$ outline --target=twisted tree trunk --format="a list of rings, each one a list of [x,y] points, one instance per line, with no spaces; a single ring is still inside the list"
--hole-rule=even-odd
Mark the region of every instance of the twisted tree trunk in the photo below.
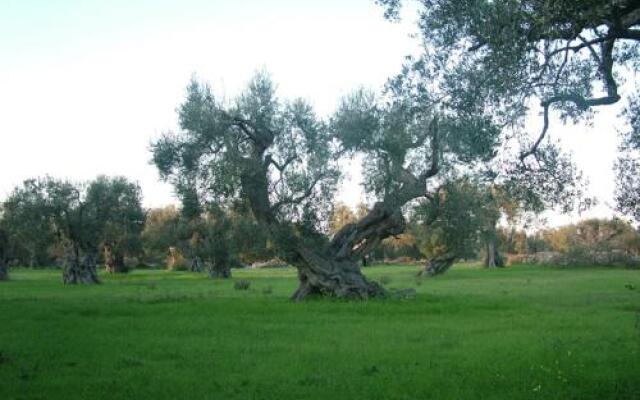
[[[251,136],[255,145],[253,155],[243,159],[243,167],[240,179],[243,192],[246,195],[255,218],[269,231],[272,237],[286,254],[283,258],[298,269],[299,287],[291,298],[301,300],[313,295],[332,296],[351,299],[365,299],[387,295],[385,289],[377,283],[369,280],[363,275],[358,264],[361,259],[384,239],[391,236],[401,234],[405,229],[406,225],[401,209],[408,202],[426,194],[426,180],[435,175],[439,170],[437,124],[435,118],[429,129],[432,134],[432,163],[430,168],[417,177],[400,165],[396,167],[394,173],[400,184],[385,194],[384,200],[375,204],[371,211],[357,222],[345,225],[329,243],[318,238],[310,239],[292,224],[278,219],[278,212],[282,205],[299,205],[313,193],[313,184],[300,196],[292,196],[272,204],[270,200],[270,190],[268,174],[268,167],[272,160],[269,155],[265,156],[265,151],[273,140],[273,135],[269,132],[263,132],[259,140]]]
[[[65,257],[63,271],[63,282],[66,284],[77,284],[81,283],[88,284],[95,284],[100,283],[97,274],[97,258],[93,252],[88,251],[81,257],[79,249],[75,246],[69,246],[65,251]]]
[[[298,268],[299,286],[291,298],[298,301],[314,295],[326,295],[349,299],[367,299],[382,296],[386,293],[383,287],[376,282],[368,280],[362,273],[357,262],[350,260],[338,261],[329,256],[323,256],[309,248],[301,246],[296,251],[300,258],[292,263]]]
[[[457,258],[455,253],[450,252],[442,255],[436,256],[428,260],[423,269],[419,271],[418,276],[425,277],[431,277],[436,275],[441,274],[448,270],[453,264]]]

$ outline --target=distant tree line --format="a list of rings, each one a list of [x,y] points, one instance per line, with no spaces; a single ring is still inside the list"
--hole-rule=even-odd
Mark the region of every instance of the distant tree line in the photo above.
[[[106,271],[112,273],[126,272],[133,267],[165,267],[201,271],[206,267],[212,277],[230,277],[230,267],[275,257],[267,239],[246,211],[239,205],[227,208],[210,206],[205,210],[194,210],[185,205],[146,210],[142,207],[142,194],[139,185],[125,178],[100,176],[94,180],[84,183],[77,183],[48,177],[28,179],[14,189],[0,205],[0,279],[7,279],[9,266],[38,267],[58,266],[62,268],[64,283],[98,283],[97,267],[102,264]]]
[[[209,202],[204,208],[183,193],[181,206],[172,205],[146,210],[142,207],[142,194],[139,186],[123,177],[100,177],[89,182],[77,183],[46,177],[26,180],[12,191],[0,207],[0,280],[8,277],[8,266],[39,267],[62,267],[64,283],[98,283],[97,269],[100,264],[109,273],[123,273],[134,267],[161,268],[206,272],[213,278],[231,277],[231,268],[266,262],[281,256],[271,239],[241,201],[224,206]],[[413,205],[407,212],[407,228],[403,232],[380,241],[361,257],[361,266],[383,262],[409,262],[422,264],[418,275],[431,276],[443,273],[459,260],[481,261],[485,267],[502,267],[507,262],[542,262],[595,264],[599,259],[618,261],[640,256],[640,234],[631,224],[620,219],[592,219],[561,227],[530,232],[517,227],[527,209],[500,188],[464,179],[445,183],[428,198]],[[342,203],[335,203],[327,216],[325,235],[330,238],[371,211],[363,202],[353,209]],[[552,258],[540,260],[532,256],[543,253]],[[615,254],[616,260],[604,255]]]

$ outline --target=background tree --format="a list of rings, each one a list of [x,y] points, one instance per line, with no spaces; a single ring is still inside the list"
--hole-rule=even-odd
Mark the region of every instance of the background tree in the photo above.
[[[52,265],[53,260],[51,251],[56,242],[54,232],[51,228],[51,222],[46,203],[42,197],[41,191],[36,188],[37,182],[33,180],[24,182],[22,188],[15,188],[9,195],[3,205],[3,222],[12,247],[11,258],[16,262],[24,266],[37,267]]]
[[[480,235],[493,217],[492,209],[488,209],[483,193],[477,183],[466,179],[443,184],[432,197],[424,200],[416,208],[412,223],[412,227],[420,250],[427,257],[427,261],[423,269],[419,272],[419,276],[432,276],[443,273],[450,268],[457,259],[466,258],[475,258],[479,249]]]
[[[551,114],[554,110],[562,120],[589,120],[595,107],[617,103],[621,98],[622,72],[638,70],[638,45],[640,38],[640,3],[632,0],[609,1],[537,0],[518,1],[502,0],[420,0],[419,5],[419,27],[424,44],[424,54],[408,66],[430,84],[435,70],[444,75],[436,84],[445,101],[478,103],[513,131],[520,143],[519,155],[507,171],[519,178],[521,190],[537,190],[551,199],[560,193],[549,188],[550,182],[558,181],[557,187],[562,188],[562,181],[567,181],[571,174],[545,174],[550,165],[570,163],[552,143],[544,140],[550,128]],[[524,119],[531,109],[541,111],[543,124],[540,132],[526,132],[523,125]],[[620,181],[625,189],[619,195],[620,208],[630,212],[625,195],[634,184],[632,172]],[[396,19],[402,0],[376,0],[386,7],[386,17]],[[635,164],[621,162],[621,171],[634,171]],[[633,124],[634,113],[629,113]]]
[[[267,233],[253,217],[250,210],[247,205],[242,204],[233,204],[225,213],[230,225],[229,241],[233,250],[233,255],[235,259],[234,263],[241,264],[251,264],[255,262],[266,261],[273,259],[276,255],[272,243]]]
[[[48,220],[58,242],[63,247],[64,251],[63,282],[68,284],[87,283],[85,284],[99,283],[96,268],[97,261],[99,224],[97,215],[94,209],[88,208],[84,191],[84,187],[78,186],[66,181],[57,180],[49,177],[44,178],[29,180],[24,182],[23,186],[16,189],[17,197],[33,203],[31,206],[37,209],[43,210],[44,217]]]
[[[237,262],[233,254],[235,249],[233,245],[231,233],[232,229],[231,222],[223,210],[215,205],[210,205],[206,217],[203,235],[202,256],[206,261],[210,277],[215,279],[218,278],[231,278],[231,267],[232,263]]]
[[[339,202],[334,205],[330,215],[329,226],[329,235],[334,235],[335,234],[346,225],[355,222],[356,216],[352,209],[343,203]]]
[[[275,97],[273,83],[263,74],[259,74],[250,84],[248,90],[228,106],[216,100],[207,86],[192,82],[188,89],[187,99],[179,111],[182,131],[178,134],[166,134],[153,145],[154,160],[164,178],[177,185],[185,181],[192,182],[203,200],[219,204],[240,198],[247,200],[256,219],[270,234],[285,260],[299,269],[300,286],[293,298],[301,299],[311,294],[330,294],[342,297],[364,298],[384,294],[383,288],[362,276],[356,261],[386,238],[404,232],[405,224],[402,209],[407,203],[428,194],[428,182],[440,172],[455,174],[464,166],[467,171],[493,158],[500,130],[482,115],[441,108],[424,87],[415,84],[409,76],[401,75],[390,83],[383,99],[361,90],[344,99],[330,126],[319,122],[308,105],[299,100],[282,105]],[[335,155],[365,153],[365,188],[378,200],[369,213],[355,223],[347,224],[328,242],[322,234],[321,217],[326,210],[338,177]]]
[[[165,264],[169,255],[169,248],[178,245],[177,240],[179,236],[178,229],[179,210],[173,205],[162,208],[158,208],[149,210],[143,231],[141,237],[144,254],[144,258],[154,264]]]
[[[140,187],[135,183],[129,181],[124,177],[110,177],[100,176],[89,183],[87,189],[85,203],[88,210],[96,219],[97,233],[103,252],[105,267],[108,272],[126,272],[127,268],[124,261],[125,256],[136,256],[142,253],[141,233],[144,227],[145,213],[142,207],[142,195]]]

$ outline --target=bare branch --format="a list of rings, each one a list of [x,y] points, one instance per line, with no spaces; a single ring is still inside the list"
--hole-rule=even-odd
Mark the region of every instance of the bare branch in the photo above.
[[[289,205],[295,205],[299,204],[311,196],[316,185],[320,180],[325,177],[322,175],[318,175],[313,181],[306,189],[302,194],[296,197],[288,197],[281,200],[274,204],[271,208],[272,212],[277,212],[282,206]]]

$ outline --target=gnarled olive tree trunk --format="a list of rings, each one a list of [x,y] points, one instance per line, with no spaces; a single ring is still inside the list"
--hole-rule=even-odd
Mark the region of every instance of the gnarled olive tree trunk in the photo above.
[[[423,269],[419,271],[417,275],[423,277],[431,277],[436,275],[441,274],[448,270],[453,264],[457,258],[455,253],[449,252],[444,254],[430,258],[425,265]]]
[[[63,282],[66,284],[77,284],[81,283],[86,284],[95,284],[100,283],[97,274],[97,258],[94,252],[88,251],[81,255],[80,250],[75,246],[68,246],[65,250],[63,273]]]
[[[302,300],[313,295],[327,295],[350,299],[366,299],[385,295],[385,290],[377,283],[369,280],[362,274],[358,263],[351,260],[339,261],[329,255],[325,255],[304,246],[296,248],[297,259],[292,260],[292,264],[298,268],[299,286],[291,299]]]
[[[255,164],[251,164],[243,171],[242,180],[243,189],[247,195],[254,215],[258,221],[270,231],[280,248],[287,249],[287,254],[283,259],[298,269],[299,287],[291,298],[298,301],[314,295],[332,296],[351,299],[367,299],[386,295],[385,289],[377,283],[369,280],[362,274],[359,264],[361,258],[387,237],[400,234],[405,230],[406,224],[400,208],[408,201],[419,196],[423,191],[419,184],[412,190],[405,190],[400,197],[387,201],[376,203],[370,212],[358,221],[344,226],[330,242],[320,245],[316,242],[309,243],[305,238],[295,234],[295,229],[291,225],[277,220],[274,209],[269,201],[266,170]],[[283,236],[282,231],[290,232]]]

